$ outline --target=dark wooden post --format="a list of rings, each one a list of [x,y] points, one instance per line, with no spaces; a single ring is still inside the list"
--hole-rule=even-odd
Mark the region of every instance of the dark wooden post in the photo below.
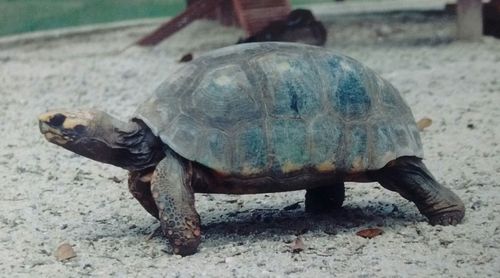
[[[223,0],[212,10],[202,17],[213,20],[218,20],[222,24],[228,26],[234,25],[238,25],[238,23],[234,13],[233,5],[231,0]],[[204,0],[186,0],[187,7],[199,1],[206,1]]]
[[[140,39],[136,44],[143,46],[149,46],[158,44],[159,42],[168,37],[192,22],[197,19],[201,18],[212,12],[219,5],[222,0],[204,0],[202,1],[194,1],[189,4],[188,8],[168,22],[163,24],[154,31],[146,36]]]
[[[457,0],[457,24],[458,38],[462,40],[476,41],[481,39],[483,31],[482,6],[482,0]]]

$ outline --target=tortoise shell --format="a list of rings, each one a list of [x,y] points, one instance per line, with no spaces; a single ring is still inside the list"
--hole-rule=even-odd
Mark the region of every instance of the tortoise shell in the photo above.
[[[138,108],[135,118],[142,120],[169,147],[182,157],[199,163],[220,173],[247,176],[255,176],[273,173],[277,175],[313,169],[322,172],[335,172],[353,173],[379,169],[400,156],[423,156],[420,137],[411,111],[395,88],[371,70],[353,59],[323,48],[298,44],[267,42],[231,46],[210,52],[185,65],[170,76],[159,86],[153,95]]]

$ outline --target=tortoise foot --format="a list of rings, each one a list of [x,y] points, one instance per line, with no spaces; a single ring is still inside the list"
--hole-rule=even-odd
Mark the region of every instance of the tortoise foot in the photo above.
[[[343,183],[339,183],[331,186],[308,189],[305,196],[305,212],[315,214],[327,213],[341,208],[343,204],[345,196],[345,188]]]
[[[183,226],[176,225],[164,229],[164,234],[168,239],[173,249],[173,253],[183,256],[191,255],[196,253],[201,240],[201,235],[199,223],[199,219],[190,220],[186,220]]]
[[[452,225],[456,225],[460,223],[464,216],[464,210],[457,210],[455,211],[449,211],[438,214],[431,216],[429,216],[429,223],[434,226],[435,225],[440,225],[445,226]]]
[[[177,255],[186,256],[192,255],[196,253],[197,252],[197,248],[199,244],[199,240],[196,244],[194,243],[189,243],[184,245],[174,246],[173,247],[173,253]]]
[[[172,247],[173,253],[178,255],[185,256],[191,255],[197,252],[198,247],[200,243],[200,237],[198,236],[199,237],[187,238],[177,238],[173,239],[173,238],[169,239],[170,242]]]

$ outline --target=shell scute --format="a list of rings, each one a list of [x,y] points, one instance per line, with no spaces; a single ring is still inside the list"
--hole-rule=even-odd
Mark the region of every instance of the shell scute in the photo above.
[[[270,115],[276,117],[304,117],[316,115],[321,106],[321,96],[317,92],[321,89],[315,81],[315,72],[312,64],[302,62],[304,57],[296,55],[266,55],[259,58],[257,62],[264,72],[267,82],[266,93],[270,95]]]
[[[356,64],[349,63],[349,60],[342,59],[341,57],[332,57],[323,62],[322,62],[324,69],[330,74],[328,81],[334,86],[328,86],[327,96],[335,110],[341,114],[346,120],[354,120],[366,117],[371,111],[371,98],[367,90],[366,80],[364,76],[364,67]]]
[[[257,104],[252,97],[253,89],[246,77],[246,75],[240,67],[236,65],[228,65],[208,72],[201,81],[199,86],[194,92],[192,99],[194,106],[190,108],[191,111],[203,113],[199,117],[206,117],[208,122],[221,129],[227,129],[239,122],[246,122],[260,117],[260,110]]]
[[[264,171],[268,165],[268,150],[265,131],[262,127],[257,125],[258,126],[245,126],[235,139],[236,148],[234,154],[235,159],[234,163],[242,174],[249,174],[258,173]]]
[[[198,139],[198,141],[204,141],[198,144],[197,156],[199,162],[205,165],[210,165],[221,172],[225,173],[229,173],[231,169],[228,168],[227,165],[231,165],[232,153],[230,149],[231,143],[230,138],[225,134],[219,130],[215,129],[210,129],[205,132],[204,136]]]
[[[351,172],[359,172],[366,169],[368,164],[369,155],[370,153],[367,149],[368,135],[365,126],[361,125],[355,125],[349,127],[350,132],[346,135],[346,141],[345,145],[348,150],[344,156],[344,161],[343,166]]]
[[[273,158],[274,160],[272,166],[274,171],[286,173],[294,171],[303,166],[309,164],[309,154],[308,150],[306,126],[302,120],[298,119],[274,119],[269,122],[270,132],[269,140]]]
[[[311,129],[308,134],[311,134],[311,163],[317,166],[315,167],[325,169],[325,167],[330,165],[332,169],[338,162],[337,160],[342,156],[343,124],[341,121],[332,121],[332,117],[324,115],[314,119],[310,125]]]

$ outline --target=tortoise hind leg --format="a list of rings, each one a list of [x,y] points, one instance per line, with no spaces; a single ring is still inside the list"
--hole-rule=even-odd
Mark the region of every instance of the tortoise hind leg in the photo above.
[[[429,219],[430,224],[435,225],[456,225],[463,219],[465,210],[464,204],[457,195],[447,188],[438,183],[426,167],[420,158],[414,157],[400,157],[389,164],[380,170],[371,173],[373,179],[380,183],[384,187],[390,190],[397,192],[405,198],[415,203],[420,212]]]
[[[143,207],[147,211],[155,218],[159,219],[158,209],[152,196],[151,191],[151,176],[153,169],[149,171],[133,171],[129,173],[128,186],[129,184],[129,190],[131,193]]]
[[[305,208],[306,212],[315,213],[319,213],[326,212],[337,209],[341,208],[345,197],[345,187],[343,182],[337,182],[331,186],[327,186],[312,188],[306,190],[305,201]]]

